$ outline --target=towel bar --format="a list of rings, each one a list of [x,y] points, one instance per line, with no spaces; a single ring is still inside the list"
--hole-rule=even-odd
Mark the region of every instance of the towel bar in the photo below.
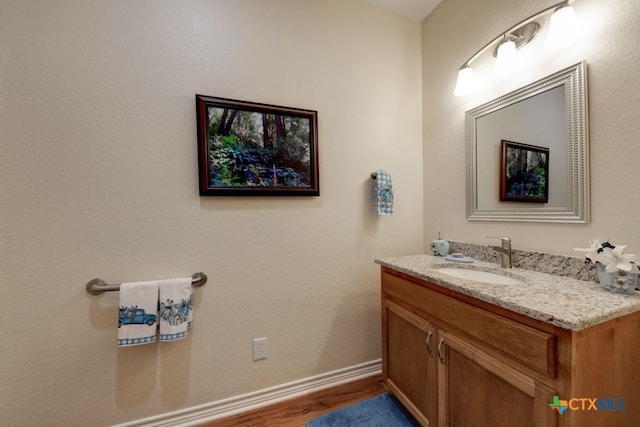
[[[372,172],[370,176],[371,176],[371,178],[375,180],[376,178],[377,180],[377,172]]]
[[[98,278],[89,281],[86,285],[86,290],[89,294],[94,295],[99,295],[105,292],[114,291],[119,291],[121,284],[117,284],[109,285],[105,280]],[[192,286],[197,287],[202,287],[207,281],[207,275],[201,272],[197,272],[192,275]]]

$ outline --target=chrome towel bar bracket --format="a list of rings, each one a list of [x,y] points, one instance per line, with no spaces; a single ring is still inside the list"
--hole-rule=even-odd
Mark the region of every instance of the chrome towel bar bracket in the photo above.
[[[99,295],[105,292],[115,291],[119,291],[121,284],[109,284],[104,280],[100,278],[97,278],[90,281],[86,284],[86,290],[88,294],[95,295]],[[207,281],[207,275],[201,272],[197,272],[192,275],[192,287],[202,287]]]

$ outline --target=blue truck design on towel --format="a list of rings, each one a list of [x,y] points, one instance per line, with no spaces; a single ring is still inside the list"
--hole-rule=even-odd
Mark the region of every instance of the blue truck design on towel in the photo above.
[[[118,325],[119,329],[122,325],[133,324],[146,324],[150,326],[156,322],[157,316],[154,314],[150,314],[146,313],[144,309],[139,308],[136,306],[134,307],[120,307],[119,312],[119,321]]]

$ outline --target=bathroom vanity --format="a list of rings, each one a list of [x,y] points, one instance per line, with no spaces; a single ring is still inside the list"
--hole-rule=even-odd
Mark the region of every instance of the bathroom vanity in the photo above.
[[[458,267],[478,270],[515,278],[517,284],[494,284],[453,277],[438,271],[454,264],[437,257],[419,255],[375,260],[381,265],[382,333],[383,380],[391,391],[423,426],[558,426],[563,427],[640,425],[640,376],[636,367],[640,351],[640,297],[614,294],[600,288],[597,283],[519,269],[501,270],[498,265],[482,262]]]

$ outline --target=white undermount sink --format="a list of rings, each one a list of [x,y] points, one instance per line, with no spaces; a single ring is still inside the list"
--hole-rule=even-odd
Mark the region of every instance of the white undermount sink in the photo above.
[[[506,285],[520,285],[525,283],[523,281],[516,278],[504,275],[478,270],[462,268],[438,268],[436,271],[443,274],[462,279],[470,280],[484,283]]]

